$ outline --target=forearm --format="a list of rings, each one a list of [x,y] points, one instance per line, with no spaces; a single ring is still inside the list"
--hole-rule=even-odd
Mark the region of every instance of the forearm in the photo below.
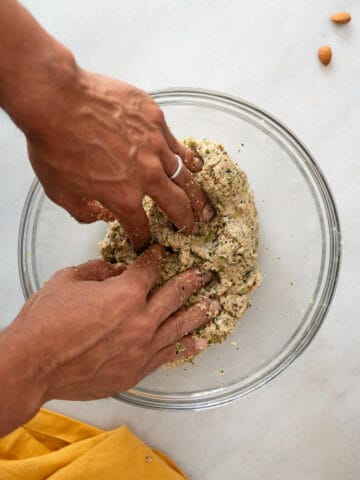
[[[47,112],[54,106],[51,102],[55,91],[64,88],[75,81],[77,74],[77,66],[71,53],[45,31],[33,17],[16,0],[1,0],[0,5],[0,105],[20,128],[26,132],[37,130],[48,116]]]
[[[36,355],[36,348],[34,349],[29,340],[30,336],[27,332],[22,331],[18,329],[16,321],[0,333],[0,437],[8,433],[29,420],[36,414],[42,403],[45,390],[45,382],[42,381],[42,376],[38,366],[38,359]]]

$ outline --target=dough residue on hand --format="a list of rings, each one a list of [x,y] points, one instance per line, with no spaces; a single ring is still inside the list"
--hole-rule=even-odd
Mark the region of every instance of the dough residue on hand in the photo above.
[[[187,236],[175,227],[147,196],[144,200],[144,207],[148,216],[153,240],[166,248],[165,262],[157,287],[175,275],[195,266],[204,272],[213,271],[214,278],[211,283],[190,297],[187,306],[209,297],[218,298],[223,308],[216,318],[191,333],[197,336],[201,336],[207,339],[208,344],[222,342],[232,331],[250,303],[250,292],[260,284],[261,277],[258,271],[257,255],[258,247],[258,221],[254,198],[245,173],[234,163],[222,146],[207,140],[197,141],[191,138],[182,142],[197,152],[204,162],[202,171],[194,175],[216,210],[216,214],[210,222],[199,222],[199,231],[195,234]],[[100,244],[100,251],[103,258],[111,262],[131,263],[137,256],[118,221],[116,221],[110,223],[106,237]]]

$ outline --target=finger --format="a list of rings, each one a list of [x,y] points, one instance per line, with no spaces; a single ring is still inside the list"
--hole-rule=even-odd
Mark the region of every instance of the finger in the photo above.
[[[77,279],[85,281],[93,280],[98,281],[102,281],[109,278],[120,275],[122,273],[126,270],[126,265],[120,264],[111,264],[103,260],[96,259],[98,260],[91,260],[83,264],[74,267],[74,272]]]
[[[219,314],[222,308],[219,300],[209,298],[204,301],[196,304],[186,309],[180,310],[174,314],[161,324],[156,333],[154,340],[154,350],[158,351],[167,345],[176,343],[179,339],[187,335],[192,331],[213,319]]]
[[[186,194],[190,201],[193,210],[199,220],[208,221],[214,216],[214,210],[210,202],[205,195],[197,181],[194,178],[189,170],[184,166],[176,178],[172,180],[172,181],[185,191]],[[169,151],[165,151],[162,156],[161,160],[165,171],[169,177],[175,172],[178,166],[178,162],[174,155]]]
[[[114,220],[115,218],[112,213],[96,200],[89,200],[77,196],[67,192],[55,192],[47,189],[46,192],[49,198],[69,212],[79,223],[92,223],[96,221],[101,220],[108,222]]]
[[[155,320],[159,324],[180,308],[193,293],[209,282],[212,278],[212,274],[210,273],[201,274],[197,269],[191,269],[174,277],[150,296],[147,307],[149,313]]]
[[[160,161],[156,159],[152,159],[151,164],[148,160],[148,170],[146,174],[146,178],[147,182],[144,186],[146,194],[150,196],[157,205],[176,226],[187,234],[192,232],[195,224],[195,220],[189,199],[185,192],[173,182],[167,176]]]
[[[162,131],[166,141],[169,147],[172,152],[178,154],[182,159],[184,163],[189,170],[193,172],[200,172],[203,166],[203,162],[198,153],[189,148],[187,148],[177,140],[171,132],[165,120],[164,119],[162,126]]]
[[[67,209],[72,216],[80,223],[92,223],[96,221],[101,220],[107,222],[114,221],[115,219],[114,215],[108,210],[99,202],[96,200],[88,200],[77,197],[75,202]]]
[[[114,206],[113,201],[107,199],[102,202],[110,209],[111,204],[111,209],[121,224],[125,232],[133,246],[134,250],[138,251],[145,247],[150,242],[150,230],[147,216],[142,205],[141,200],[139,202],[129,203],[129,201],[125,202],[123,197],[122,202],[116,203]]]
[[[196,355],[206,348],[207,344],[206,339],[201,338],[195,339],[191,336],[187,336],[182,338],[175,344],[169,345],[165,347],[156,353],[151,359],[146,367],[145,371],[145,375],[147,375],[157,368],[166,363],[176,360],[178,360]]]
[[[135,287],[140,288],[142,294],[147,295],[152,288],[153,288],[161,273],[162,261],[164,257],[164,251],[162,247],[158,245],[152,245],[130,265],[122,275],[122,281],[126,281],[130,283]]]

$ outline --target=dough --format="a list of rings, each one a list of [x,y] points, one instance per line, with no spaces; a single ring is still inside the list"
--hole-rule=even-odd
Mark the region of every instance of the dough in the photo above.
[[[173,225],[148,197],[144,201],[144,208],[148,214],[153,241],[165,246],[167,251],[163,270],[158,287],[173,276],[196,265],[202,272],[211,271],[215,274],[213,281],[189,299],[188,305],[210,296],[218,298],[224,310],[214,319],[192,333],[197,336],[204,336],[209,344],[221,342],[231,333],[249,305],[250,292],[260,284],[261,280],[257,262],[258,240],[258,223],[254,197],[248,183],[246,175],[231,159],[222,146],[207,140],[197,141],[191,138],[182,142],[197,152],[205,162],[202,171],[194,175],[216,210],[216,215],[209,223],[199,222],[199,232],[195,235],[187,236],[177,229]],[[101,255],[106,261],[130,263],[137,257],[119,224],[117,221],[110,223],[106,237],[100,244]]]

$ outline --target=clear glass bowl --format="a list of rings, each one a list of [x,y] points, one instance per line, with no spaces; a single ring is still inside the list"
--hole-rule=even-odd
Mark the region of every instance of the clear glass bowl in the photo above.
[[[252,306],[241,320],[236,330],[225,343],[213,346],[196,358],[194,364],[187,364],[170,371],[160,368],[128,392],[119,394],[116,398],[141,406],[172,409],[201,409],[225,404],[242,396],[267,383],[288,366],[308,345],[324,320],[334,293],[340,264],[340,227],[335,205],[323,175],[308,151],[286,127],[256,106],[222,93],[190,89],[168,89],[151,94],[165,112],[168,123],[177,137],[207,138],[223,144],[232,157],[247,173],[255,195],[260,224],[259,261],[264,283],[252,296]],[[20,278],[25,298],[29,298],[57,269],[82,262],[98,255],[97,244],[105,234],[106,224],[102,222],[87,226],[78,224],[63,210],[51,202],[45,195],[39,183],[35,180],[26,199],[20,226],[18,251]]]

